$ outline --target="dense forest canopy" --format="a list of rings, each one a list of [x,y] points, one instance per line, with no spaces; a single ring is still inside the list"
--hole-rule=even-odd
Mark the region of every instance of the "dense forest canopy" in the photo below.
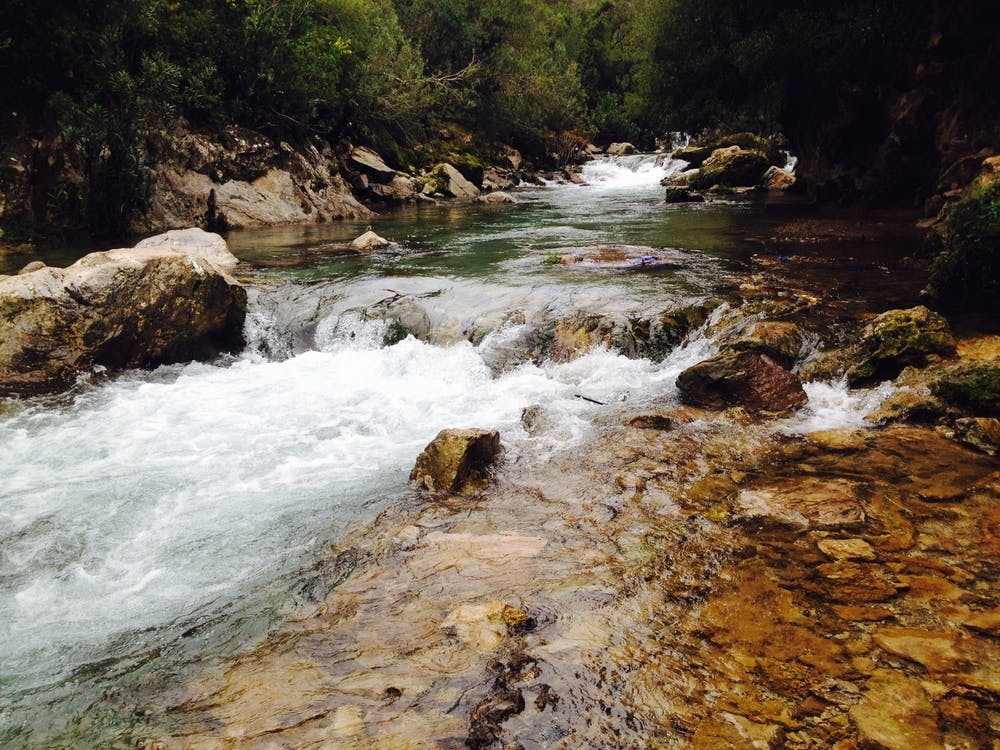
[[[671,131],[742,130],[785,135],[815,178],[817,193],[837,197],[857,193],[889,201],[930,196],[955,144],[968,154],[995,140],[997,44],[991,33],[991,3],[980,0],[901,2],[792,0],[197,0],[6,0],[0,8],[0,135],[59,134],[86,178],[89,221],[94,231],[120,232],[143,201],[142,168],[161,156],[178,121],[208,132],[234,123],[289,140],[308,134],[384,146],[394,162],[413,145],[431,140],[444,128],[460,127],[482,144],[510,144],[537,161],[550,157],[561,139],[630,140],[645,148]]]

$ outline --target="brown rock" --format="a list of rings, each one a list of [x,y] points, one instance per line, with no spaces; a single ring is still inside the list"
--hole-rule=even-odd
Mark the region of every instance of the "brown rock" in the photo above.
[[[873,637],[875,642],[886,651],[918,663],[932,672],[946,672],[951,670],[962,661],[962,655],[957,649],[962,633],[956,630],[941,632],[935,632],[909,628],[885,628],[878,631]]]
[[[818,542],[818,546],[823,553],[836,560],[848,559],[874,560],[876,556],[873,547],[862,539],[823,539]]]
[[[956,420],[955,425],[955,438],[961,442],[985,453],[991,456],[995,455],[1000,447],[1000,420],[993,418],[970,417]]]
[[[751,411],[780,412],[803,405],[808,399],[798,378],[780,366],[766,355],[753,352],[726,352],[686,369],[677,377],[677,386],[686,400],[700,406],[719,409],[739,405]]]
[[[705,719],[698,727],[693,738],[691,747],[697,750],[715,750],[719,748],[742,748],[764,750],[775,747],[782,737],[783,731],[779,725],[771,724],[760,724],[738,715],[722,711],[719,715]]]
[[[936,710],[919,681],[892,670],[878,669],[873,674],[866,687],[864,699],[850,709],[850,716],[857,728],[861,746],[877,748],[884,750],[943,750],[941,733],[936,722]]]
[[[748,330],[740,335],[739,339],[731,344],[732,348],[738,351],[753,351],[766,355],[785,368],[791,368],[800,355],[806,335],[799,326],[793,323],[781,321],[760,321],[752,324]]]
[[[894,616],[893,611],[878,607],[873,607],[846,605],[833,605],[832,608],[837,615],[845,620],[856,622],[875,622],[887,619]]]
[[[784,191],[788,190],[795,185],[796,177],[792,174],[777,166],[771,165],[765,172],[763,176],[763,185],[770,190],[780,191]]]
[[[1000,637],[1000,609],[995,609],[990,611],[973,613],[962,623],[967,628],[996,637]]]
[[[501,452],[500,437],[497,431],[474,429],[445,429],[440,432],[418,457],[410,476],[411,483],[418,487],[435,492],[454,493],[471,484],[478,484],[486,479],[490,468]]]
[[[812,478],[804,478],[797,483],[757,489],[744,489],[737,498],[737,514],[745,518],[758,518],[763,517],[782,524],[801,528],[828,529],[857,526],[864,522],[865,516],[854,484],[845,480],[823,480]]]

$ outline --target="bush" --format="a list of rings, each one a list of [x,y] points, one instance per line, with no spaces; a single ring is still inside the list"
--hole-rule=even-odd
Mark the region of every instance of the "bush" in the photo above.
[[[993,311],[1000,310],[1000,197],[1000,180],[972,188],[961,200],[944,209],[944,231],[943,248],[931,265],[928,290],[934,299],[946,306]]]

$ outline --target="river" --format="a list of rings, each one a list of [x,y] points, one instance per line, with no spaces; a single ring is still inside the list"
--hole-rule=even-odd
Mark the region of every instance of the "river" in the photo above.
[[[677,401],[674,379],[681,370],[716,351],[711,335],[694,334],[662,358],[629,358],[601,347],[580,356],[545,359],[526,356],[524,334],[539,323],[584,313],[613,319],[731,300],[760,256],[779,265],[788,258],[760,243],[774,224],[761,199],[728,199],[693,205],[664,206],[659,180],[682,164],[646,156],[592,162],[582,169],[587,185],[551,185],[520,191],[518,205],[495,207],[419,206],[372,222],[395,245],[370,256],[344,256],[340,248],[366,228],[354,222],[229,233],[230,249],[244,262],[240,277],[253,288],[246,352],[220,360],[129,373],[53,396],[12,401],[0,408],[0,463],[5,471],[0,512],[0,742],[5,748],[133,744],[137,727],[158,722],[156,705],[170,704],[179,685],[256,643],[315,595],[316,568],[351,530],[366,529],[376,516],[417,502],[406,480],[416,454],[443,427],[480,427],[500,430],[511,466],[566,465],[609,413]],[[810,403],[779,428],[789,433],[862,424],[864,415],[885,393],[851,392],[832,382],[809,385]],[[862,261],[847,252],[836,261],[851,280],[845,300],[865,299],[873,287],[892,297],[892,277],[880,257]],[[389,324],[370,312],[403,297],[416,300],[427,335],[384,345]],[[526,407],[545,405],[546,429],[530,431],[521,418]]]

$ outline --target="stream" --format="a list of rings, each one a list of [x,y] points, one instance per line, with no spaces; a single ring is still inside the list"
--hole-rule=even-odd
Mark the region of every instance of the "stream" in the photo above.
[[[488,553],[496,569],[532,583],[517,595],[539,624],[560,620],[564,606],[605,611],[623,574],[607,566],[614,555],[637,568],[651,555],[638,529],[664,524],[660,541],[697,535],[675,516],[680,490],[768,450],[774,442],[820,430],[858,430],[892,386],[850,392],[841,383],[807,383],[809,403],[791,417],[741,429],[740,445],[720,442],[713,422],[676,436],[674,476],[653,472],[640,481],[649,501],[640,524],[612,535],[628,516],[621,499],[639,491],[636,476],[619,479],[649,460],[634,438],[608,441],[606,426],[621,417],[680,405],[674,380],[682,370],[718,351],[713,325],[742,312],[753,275],[793,273],[800,288],[819,294],[838,288],[838,315],[916,299],[914,280],[888,270],[907,244],[887,241],[862,258],[850,243],[830,254],[790,256],[765,244],[777,221],[761,197],[664,206],[659,179],[684,165],[660,156],[595,160],[582,169],[587,185],[551,185],[521,190],[513,206],[420,206],[373,220],[374,230],[395,244],[370,256],[346,255],[341,248],[366,228],[356,222],[233,232],[226,236],[252,294],[245,352],[213,362],[176,365],[81,384],[66,394],[17,400],[0,407],[0,464],[5,470],[0,508],[0,745],[6,748],[121,746],[168,734],[161,747],[212,747],[220,735],[238,747],[321,747],[319,737],[340,737],[331,747],[402,747],[399,737],[413,737],[413,747],[459,747],[475,705],[484,667],[477,647],[454,663],[402,668],[428,636],[430,613],[410,611],[461,592],[459,580],[446,595],[432,585],[432,569],[408,569],[390,540],[440,533],[474,540],[449,552],[474,560],[501,535],[530,550],[544,528],[545,553]],[[547,683],[564,695],[559,722],[545,730],[525,724],[518,736],[523,747],[631,746],[657,732],[628,705],[652,699],[619,681],[602,722],[591,722],[598,684],[593,677],[571,686],[587,638],[598,644],[614,622],[585,616],[540,647],[553,671]],[[445,426],[499,429],[505,448],[504,488],[483,506],[493,531],[461,527],[462,509],[428,510],[407,482],[415,456]],[[601,347],[569,356],[536,356],[540,326],[585,314],[613,321],[707,305],[708,317],[661,357],[632,356]],[[303,656],[281,658],[321,630],[304,619],[318,607],[331,619],[337,597],[356,596],[357,623],[324,625],[325,638],[351,638],[351,661],[380,663],[393,674],[391,687],[344,689],[347,657],[316,656],[322,690],[301,688]],[[392,337],[399,318],[382,314],[405,297],[423,335]],[[689,570],[712,571],[724,555],[686,550]],[[383,735],[351,733],[369,713],[395,723]],[[249,700],[283,666],[280,696]],[[276,730],[261,715],[305,733],[266,745]],[[318,715],[334,723],[326,735],[305,732]],[[543,406],[543,426],[525,424],[525,408]],[[569,595],[581,565],[593,565],[593,577]],[[386,705],[399,695],[424,697],[393,713]],[[336,690],[365,697],[357,706],[328,698]],[[652,644],[620,657],[639,666]],[[261,657],[244,677],[237,676],[249,652]],[[401,578],[386,581],[384,557]],[[428,673],[453,675],[447,689]],[[404,656],[398,640],[414,638]]]

